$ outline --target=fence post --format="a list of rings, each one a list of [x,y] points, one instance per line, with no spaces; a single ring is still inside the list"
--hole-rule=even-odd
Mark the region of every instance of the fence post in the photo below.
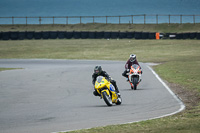
[[[156,16],[156,22],[158,25],[158,13]]]
[[[180,24],[182,24],[182,15],[180,15]]]
[[[132,25],[133,23],[133,15],[131,15],[132,19]]]
[[[195,20],[195,15],[193,15],[193,23],[195,24],[196,23]]]
[[[12,25],[14,25],[14,17],[12,17]]]
[[[146,15],[144,13],[144,24],[146,24]]]
[[[170,14],[169,16],[169,25],[170,23]]]
[[[26,26],[27,24],[27,15],[26,17]]]
[[[68,24],[68,16],[66,16],[66,24]]]
[[[39,18],[39,23],[41,26],[41,20],[42,20],[40,16]]]

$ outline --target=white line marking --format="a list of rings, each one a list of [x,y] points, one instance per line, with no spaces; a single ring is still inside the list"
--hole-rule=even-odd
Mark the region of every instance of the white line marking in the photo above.
[[[150,66],[147,66],[152,72],[155,76],[163,85],[169,92],[178,102],[180,105],[180,109],[179,110],[174,112],[170,114],[162,115],[164,116],[157,117],[155,118],[159,118],[172,115],[177,113],[180,112],[185,109],[185,105],[184,104],[171,90],[163,81],[157,74]]]

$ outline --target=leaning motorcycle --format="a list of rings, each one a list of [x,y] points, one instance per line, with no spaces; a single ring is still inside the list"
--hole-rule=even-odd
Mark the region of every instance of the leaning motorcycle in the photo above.
[[[102,76],[98,76],[95,82],[95,88],[97,91],[101,96],[104,100],[105,102],[108,106],[112,106],[114,102],[116,105],[120,105],[122,101],[121,97],[118,97],[118,96],[115,91],[115,87],[104,77]]]
[[[141,73],[142,75],[141,67],[139,65],[135,64],[134,63],[131,67],[131,69],[129,71],[128,76],[129,82],[131,86],[131,90],[132,89],[136,90],[137,88],[137,87],[141,81]]]

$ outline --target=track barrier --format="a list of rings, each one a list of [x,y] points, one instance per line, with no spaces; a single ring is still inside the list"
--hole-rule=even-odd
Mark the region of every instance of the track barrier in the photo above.
[[[65,31],[39,31],[41,32],[27,31],[22,32],[16,31],[8,32],[0,32],[0,40],[16,40],[33,39],[37,39],[35,40],[42,39],[73,39],[71,38],[78,39],[163,39],[200,39],[200,34],[199,32],[195,32],[177,33],[166,33],[146,32],[138,32],[130,31],[132,32],[110,31]]]
[[[104,31],[99,31],[101,32],[96,32],[96,39],[100,39],[104,38]]]
[[[115,39],[119,38],[119,32],[111,32],[111,39]]]
[[[50,31],[50,35],[49,38],[52,39],[57,39],[58,35],[57,37],[58,33],[59,32],[54,31]]]
[[[73,38],[74,32],[70,31],[72,32],[66,32],[66,39],[69,39]]]
[[[23,40],[26,39],[26,32],[18,32],[18,38],[19,40]]]
[[[111,32],[104,32],[104,39],[110,39],[111,37]]]
[[[96,37],[96,32],[88,32],[88,38],[91,39],[95,39]]]
[[[29,31],[27,32],[26,33],[26,39],[33,39],[34,37],[34,32]]]
[[[49,39],[50,34],[49,36],[50,33],[48,31],[44,31],[43,33],[42,31],[42,38],[45,39]]]
[[[87,39],[88,37],[88,33],[90,33],[86,31],[82,31],[81,34],[81,39]]]
[[[156,33],[156,40],[159,40],[160,38],[160,33]]]
[[[66,37],[66,32],[64,31],[60,31],[57,33],[57,37],[60,39],[65,39]]]
[[[135,32],[127,32],[127,38],[130,39],[134,38],[135,36]]]
[[[34,32],[34,39],[41,39],[42,37],[42,32]]]
[[[9,34],[11,33],[7,32],[3,32],[2,35],[2,40],[9,40],[10,38]]]

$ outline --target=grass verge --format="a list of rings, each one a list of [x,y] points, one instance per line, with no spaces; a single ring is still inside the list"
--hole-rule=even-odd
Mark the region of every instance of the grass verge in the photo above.
[[[200,32],[200,23],[192,24],[188,23],[184,24],[142,24],[105,24],[97,23],[93,24],[89,23],[91,24],[69,24],[67,25],[63,24],[59,24],[51,25],[53,24],[35,25],[0,25],[0,31],[44,31],[134,31],[153,32],[159,32],[163,33],[172,32]]]
[[[10,70],[21,69],[23,68],[0,68],[0,72],[3,71]]]
[[[108,40],[103,39],[91,40],[84,40],[80,39],[76,40],[65,40],[38,40],[0,41],[0,58],[40,58],[63,59],[79,59],[102,60],[127,60],[130,53],[135,53],[137,56],[139,61],[144,62],[150,62],[161,63],[161,65],[155,66],[154,69],[164,80],[166,80],[175,93],[180,96],[186,105],[186,110],[175,115],[163,118],[135,123],[102,127],[94,128],[85,130],[72,131],[72,133],[84,132],[87,133],[109,133],[113,132],[128,133],[144,132],[145,133],[149,132],[156,133],[160,132],[167,133],[186,133],[190,132],[195,133],[200,131],[200,58],[200,40],[132,40],[126,39],[118,40],[114,39]]]

